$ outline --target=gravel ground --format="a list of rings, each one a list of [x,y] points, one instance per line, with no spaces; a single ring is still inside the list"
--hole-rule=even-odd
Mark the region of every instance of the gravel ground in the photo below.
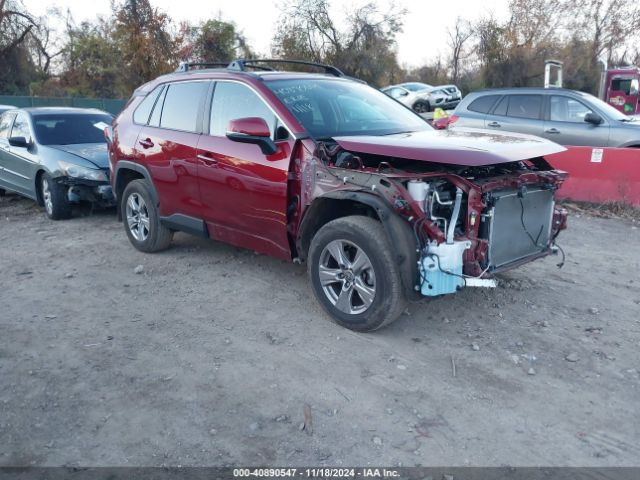
[[[640,230],[630,222],[573,215],[561,242],[568,255],[564,269],[556,268],[557,258],[546,258],[502,276],[498,289],[467,289],[458,294],[412,305],[404,316],[388,328],[372,334],[355,334],[330,322],[312,297],[304,268],[217,243],[178,234],[170,251],[148,256],[133,249],[111,210],[53,223],[29,200],[8,196],[0,199],[0,465],[139,466],[180,465],[397,465],[640,466],[640,427],[638,405],[640,378]]]

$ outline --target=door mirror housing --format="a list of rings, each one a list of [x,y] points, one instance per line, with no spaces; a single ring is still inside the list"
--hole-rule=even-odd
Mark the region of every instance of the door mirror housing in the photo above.
[[[227,129],[226,136],[228,139],[236,142],[254,144],[259,146],[263,154],[270,155],[277,153],[277,147],[271,138],[270,130],[265,120],[259,117],[247,117],[230,121]]]
[[[8,141],[10,146],[22,148],[27,148],[31,145],[30,144],[25,137],[19,136],[15,136],[17,137],[10,137]]]
[[[594,125],[598,125],[604,122],[601,116],[593,112],[589,112],[585,115],[584,120],[586,122]]]

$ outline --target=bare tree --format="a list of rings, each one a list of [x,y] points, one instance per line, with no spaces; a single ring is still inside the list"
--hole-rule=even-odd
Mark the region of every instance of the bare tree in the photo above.
[[[28,36],[37,26],[35,18],[27,12],[23,5],[18,0],[0,0],[0,56],[3,56],[24,42]]]
[[[453,30],[447,28],[448,40],[448,45],[451,50],[450,66],[451,70],[451,80],[454,84],[458,82],[460,74],[460,62],[468,58],[471,52],[467,51],[465,47],[469,42],[473,35],[473,31],[469,22],[459,17],[457,17]]]
[[[293,0],[285,5],[278,29],[273,40],[272,50],[275,55],[288,58],[299,58],[335,64],[350,74],[376,84],[387,83],[399,70],[395,48],[395,37],[402,28],[402,19],[406,13],[406,9],[398,8],[393,3],[384,11],[373,1],[355,9],[345,17],[346,27],[342,29],[330,14],[330,0]]]

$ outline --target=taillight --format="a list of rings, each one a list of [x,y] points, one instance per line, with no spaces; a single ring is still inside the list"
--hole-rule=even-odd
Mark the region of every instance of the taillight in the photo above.
[[[450,125],[458,121],[459,117],[456,115],[451,115],[449,118],[448,124]]]

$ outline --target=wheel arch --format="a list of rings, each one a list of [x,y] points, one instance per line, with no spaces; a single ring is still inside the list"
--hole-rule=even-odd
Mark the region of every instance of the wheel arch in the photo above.
[[[132,181],[138,179],[143,179],[148,182],[155,205],[159,206],[159,198],[150,173],[144,166],[134,162],[121,160],[118,163],[114,174],[115,178],[113,184],[114,190],[114,194],[117,200],[117,209],[118,219],[121,219],[121,207],[119,199],[120,199],[127,185]]]
[[[416,239],[411,224],[393,212],[382,198],[366,192],[341,190],[328,193],[316,199],[307,209],[301,223],[297,238],[296,245],[298,256],[301,260],[306,260],[312,238],[322,226],[331,221],[336,219],[353,215],[363,215],[372,217],[381,222],[390,244],[394,250],[392,253],[400,268],[403,285],[408,295],[414,295],[419,276],[417,263],[418,259]]]

